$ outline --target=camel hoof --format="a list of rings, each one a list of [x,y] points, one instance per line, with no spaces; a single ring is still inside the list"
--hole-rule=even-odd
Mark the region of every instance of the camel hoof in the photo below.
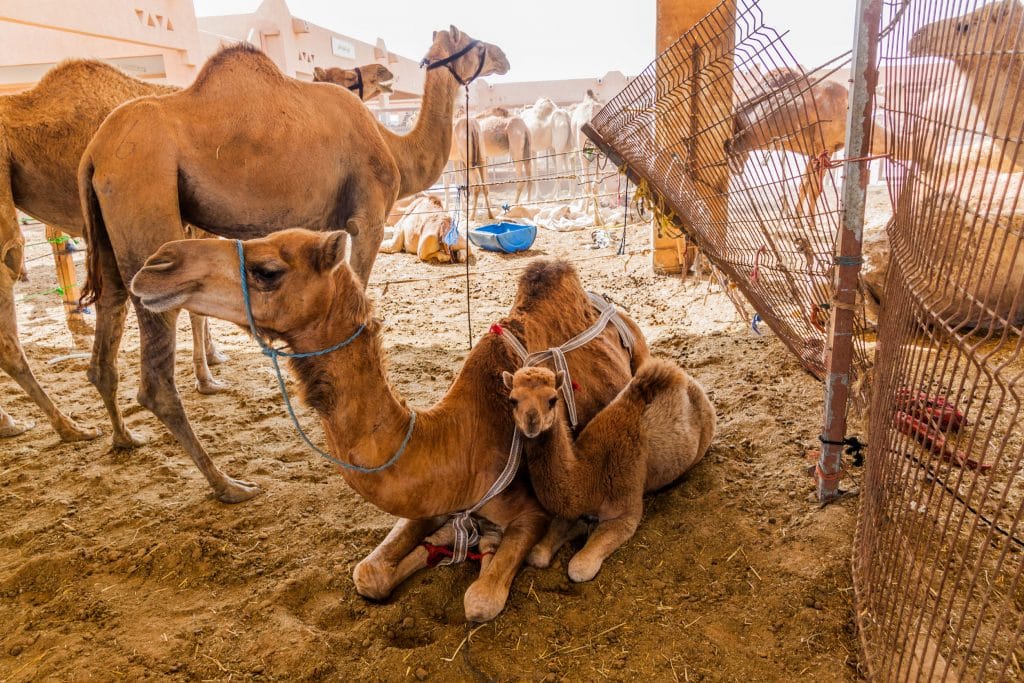
[[[35,423],[31,421],[19,423],[8,417],[0,426],[0,438],[9,438],[17,436],[26,432],[34,428]]]
[[[376,601],[381,601],[388,598],[392,589],[388,574],[377,562],[369,558],[365,558],[356,565],[353,571],[353,579],[357,593],[364,598]]]
[[[551,564],[553,557],[551,552],[546,548],[542,548],[535,546],[529,553],[525,561],[528,566],[540,569],[548,568]]]
[[[215,350],[206,354],[206,359],[208,366],[214,366],[222,364],[230,360],[230,357],[219,350]]]
[[[582,557],[578,553],[570,561],[568,567],[568,575],[571,580],[578,583],[592,580],[599,572],[603,561]]]
[[[60,439],[64,442],[76,442],[92,440],[102,435],[102,430],[98,429],[81,427],[74,423],[71,423],[57,428]]]
[[[484,585],[478,580],[469,586],[464,596],[464,608],[467,621],[479,623],[490,621],[497,617],[504,608],[507,597],[507,593],[503,595],[498,592]]]
[[[212,378],[204,381],[202,380],[196,380],[196,390],[199,394],[206,395],[211,395],[221,393],[229,389],[230,385],[229,383]]]
[[[217,497],[220,502],[231,504],[243,502],[253,498],[261,492],[259,488],[256,484],[231,479],[227,479],[227,482],[223,489],[217,492]]]
[[[148,438],[140,435],[137,433],[126,429],[123,434],[119,434],[115,433],[112,440],[112,447],[117,450],[129,450],[143,446],[148,443]]]

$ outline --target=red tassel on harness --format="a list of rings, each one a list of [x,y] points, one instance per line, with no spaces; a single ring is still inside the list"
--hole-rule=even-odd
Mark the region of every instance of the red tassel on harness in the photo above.
[[[489,331],[491,334],[502,335],[503,333],[503,329],[500,324],[496,323],[490,326]]]
[[[574,380],[572,380],[571,383],[572,388],[575,392],[579,392],[581,388],[579,384]]]

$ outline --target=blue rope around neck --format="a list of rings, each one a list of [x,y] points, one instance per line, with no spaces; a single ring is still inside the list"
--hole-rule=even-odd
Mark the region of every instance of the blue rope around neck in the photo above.
[[[287,411],[299,435],[310,448],[326,460],[345,469],[366,474],[379,472],[390,467],[398,461],[410,441],[416,421],[416,412],[410,410],[409,425],[403,441],[393,456],[385,463],[379,466],[368,468],[355,465],[335,458],[314,445],[302,428],[292,405],[278,361],[278,357],[293,358],[307,358],[325,355],[350,345],[364,332],[366,325],[362,323],[348,339],[328,348],[311,352],[294,353],[275,348],[266,343],[257,331],[252,312],[245,263],[243,244],[241,240],[235,240],[239,259],[240,279],[247,320],[252,334],[262,349],[262,353],[270,358],[275,371],[280,391]]]

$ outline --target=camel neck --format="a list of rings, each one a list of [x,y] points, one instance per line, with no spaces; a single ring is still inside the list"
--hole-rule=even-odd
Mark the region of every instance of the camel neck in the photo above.
[[[454,106],[454,99],[459,85],[447,68],[436,68],[427,71],[421,110],[414,129],[404,136],[399,136],[382,127],[385,140],[391,150],[401,176],[400,198],[428,189],[435,183],[441,174],[450,155]]]
[[[592,513],[591,479],[594,473],[588,472],[583,462],[578,459],[574,451],[572,437],[564,414],[555,419],[551,429],[524,443],[524,453],[531,479],[538,497],[546,509],[560,516],[571,519]]]

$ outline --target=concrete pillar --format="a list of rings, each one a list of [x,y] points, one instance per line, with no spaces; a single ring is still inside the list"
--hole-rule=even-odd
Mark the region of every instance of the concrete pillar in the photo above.
[[[712,188],[704,198],[711,217],[712,225],[722,233],[714,239],[725,239],[724,227],[727,214],[727,203],[724,194],[728,186],[728,171],[725,165],[716,166],[706,163],[720,154],[724,162],[724,140],[732,132],[724,126],[711,127],[713,123],[727,120],[733,110],[731,63],[717,71],[713,88],[699,82],[704,73],[691,74],[691,83],[699,98],[687,98],[687,103],[695,106],[695,111],[680,113],[683,120],[691,120],[697,129],[706,131],[695,138],[692,150],[699,155],[704,167],[693,169],[693,176],[698,185]],[[656,48],[659,55],[720,4],[720,0],[657,0]],[[678,274],[689,269],[695,256],[695,248],[684,238],[675,238],[664,233],[656,218],[652,223],[652,265],[657,274]],[[679,133],[659,128],[656,122],[655,136],[660,149]],[[692,44],[689,48],[693,64],[699,64],[709,51],[707,46]],[[712,47],[731,54],[734,41],[734,31],[725,31],[722,35],[723,45]],[[733,2],[731,14],[734,24],[735,6]]]

